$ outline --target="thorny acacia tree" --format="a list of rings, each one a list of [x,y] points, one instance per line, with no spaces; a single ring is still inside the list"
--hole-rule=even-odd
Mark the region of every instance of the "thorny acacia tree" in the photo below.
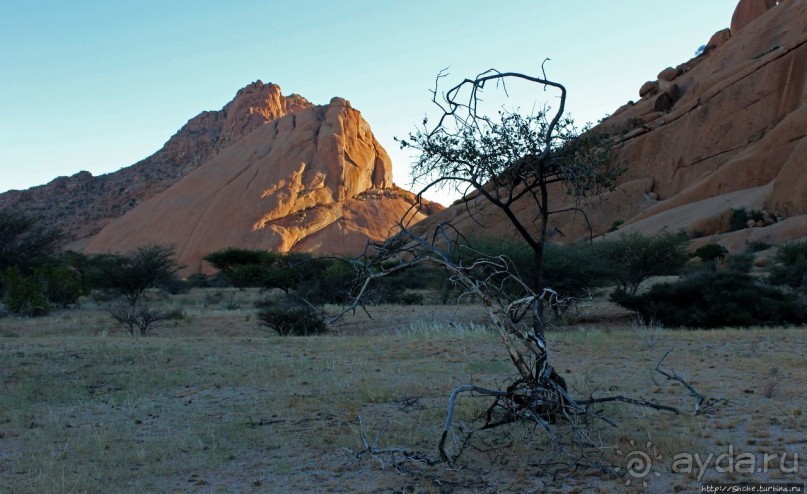
[[[580,200],[602,189],[612,187],[620,170],[611,164],[607,137],[586,129],[577,130],[571,117],[564,115],[567,93],[563,85],[543,77],[534,77],[519,73],[489,70],[472,79],[466,79],[439,96],[438,86],[445,73],[438,74],[432,100],[443,113],[432,128],[424,118],[424,128],[399,141],[402,148],[410,148],[420,153],[412,171],[415,181],[427,183],[421,194],[433,187],[449,186],[465,194],[471,193],[498,208],[533,252],[532,274],[533,291],[540,293],[544,288],[541,272],[550,216],[563,212],[576,211],[585,214],[576,206],[556,206],[560,201],[551,194],[568,195]],[[559,94],[555,110],[547,106],[529,116],[501,109],[492,117],[482,109],[482,93],[486,86],[494,85],[507,95],[507,81],[529,82]],[[537,333],[542,333],[543,317],[543,304],[535,302],[533,322]],[[533,219],[517,214],[517,208],[524,209],[525,203],[537,212]],[[468,207],[469,214],[474,215],[473,209]]]
[[[363,257],[355,260],[354,267],[362,273],[363,283],[357,285],[352,304],[343,313],[357,308],[371,281],[425,262],[444,268],[449,279],[485,307],[491,324],[499,335],[518,374],[504,390],[488,389],[468,384],[453,390],[439,447],[441,461],[451,461],[445,447],[457,396],[464,391],[494,397],[480,430],[524,420],[546,431],[560,454],[573,453],[561,461],[549,460],[570,470],[585,465],[604,468],[597,460],[588,461],[585,451],[595,445],[589,425],[593,420],[614,425],[591,406],[601,403],[619,401],[679,414],[676,408],[621,396],[572,398],[565,381],[550,364],[542,317],[544,304],[557,302],[557,294],[542,284],[540,274],[549,217],[562,211],[577,210],[577,206],[554,210],[549,196],[557,191],[582,198],[604,186],[611,186],[618,173],[607,161],[606,137],[576,132],[570,119],[563,117],[566,97],[565,87],[546,78],[490,70],[452,87],[439,102],[436,88],[433,100],[444,111],[435,128],[418,131],[400,144],[422,153],[414,168],[415,176],[428,182],[424,190],[447,183],[465,192],[473,191],[500,209],[533,252],[533,286],[521,280],[507,256],[457,256],[458,251],[473,250],[463,236],[449,225],[438,225],[431,231],[416,233],[407,228],[406,216],[401,222],[400,231],[382,244],[368,246]],[[547,108],[530,117],[502,111],[496,119],[484,115],[479,107],[481,93],[486,84],[503,84],[512,78],[527,81],[560,92],[558,109],[552,114]],[[535,225],[516,214],[515,204],[520,201],[531,201],[538,213]],[[358,454],[407,454],[403,449],[377,450],[365,440],[366,450]],[[521,286],[520,294],[513,294],[512,285]],[[571,443],[576,452],[566,449]]]

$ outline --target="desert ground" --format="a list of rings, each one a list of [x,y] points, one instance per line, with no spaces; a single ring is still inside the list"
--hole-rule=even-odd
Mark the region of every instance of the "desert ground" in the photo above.
[[[252,304],[259,293],[248,291],[205,289],[159,301],[179,315],[147,337],[131,337],[95,302],[37,319],[7,317],[0,320],[0,493],[129,492],[257,493],[266,492],[652,492],[701,492],[701,482],[804,482],[804,463],[807,456],[807,364],[804,328],[738,328],[704,331],[679,330],[639,324],[603,302],[581,307],[582,315],[568,325],[554,327],[548,334],[553,365],[566,378],[574,397],[624,395],[679,407],[681,415],[619,403],[599,407],[615,426],[602,423],[589,431],[597,446],[581,463],[598,462],[616,467],[609,473],[582,465],[574,471],[546,467],[554,449],[543,430],[523,423],[476,432],[453,463],[434,463],[451,390],[462,383],[501,389],[515,373],[498,336],[486,327],[484,313],[476,306],[380,306],[344,319],[324,337],[278,337],[258,324]],[[463,448],[463,432],[480,424],[476,417],[488,407],[492,398],[462,394],[447,445],[452,456]],[[654,370],[666,352],[663,368],[681,377],[700,393],[718,402],[706,413],[694,414],[695,401],[688,390]],[[638,471],[627,472],[636,457],[650,460]]]

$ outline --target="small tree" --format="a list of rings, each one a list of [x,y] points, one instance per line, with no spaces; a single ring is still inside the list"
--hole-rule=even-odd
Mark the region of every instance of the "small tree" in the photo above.
[[[232,285],[242,290],[250,286],[262,286],[266,267],[272,264],[278,255],[267,251],[245,249],[230,247],[225,249],[213,252],[203,258],[221,272]]]
[[[40,264],[54,253],[63,238],[63,234],[59,230],[43,227],[37,218],[13,211],[7,210],[0,210],[0,272],[12,266],[16,266],[25,273],[34,267]]]
[[[59,230],[43,227],[37,218],[13,210],[0,210],[0,297],[7,288],[8,282],[3,280],[13,279],[16,284],[18,297],[21,283],[30,287],[42,284],[38,281],[31,279],[36,268],[48,262],[56,250],[63,237]],[[17,270],[14,274],[2,275],[13,268]]]
[[[11,312],[30,317],[43,316],[51,310],[45,295],[45,288],[40,279],[32,276],[24,276],[16,266],[6,270],[3,280],[5,290],[3,300],[6,305]]]
[[[682,234],[659,233],[653,236],[646,236],[636,232],[624,234],[613,240],[605,240],[599,243],[598,250],[611,264],[614,270],[614,278],[618,291],[635,294],[642,283],[651,277],[678,274],[685,264],[688,258],[684,248],[687,240],[686,236]]]
[[[807,240],[801,240],[803,241],[789,242],[778,247],[773,259],[778,263],[771,268],[771,281],[776,284],[786,285],[796,289],[807,289]]]
[[[589,296],[591,292],[612,283],[613,269],[597,252],[590,243],[577,243],[569,246],[550,244],[545,247],[541,273],[543,283],[557,292],[559,299],[567,302],[556,307],[562,310],[582,298]],[[471,249],[464,249],[466,261],[486,257],[505,256],[511,261],[516,273],[531,289],[537,292],[537,282],[532,275],[533,254],[529,246],[517,239],[505,239],[490,237],[481,237],[470,241]],[[511,282],[509,286],[513,295],[520,295],[523,290],[519,284]]]
[[[139,247],[123,255],[103,255],[97,262],[105,285],[121,296],[125,303],[117,303],[110,310],[111,315],[131,333],[145,335],[154,323],[159,320],[159,315],[152,309],[142,304],[141,300],[146,290],[173,276],[180,267],[175,260],[175,248],[153,244]]]

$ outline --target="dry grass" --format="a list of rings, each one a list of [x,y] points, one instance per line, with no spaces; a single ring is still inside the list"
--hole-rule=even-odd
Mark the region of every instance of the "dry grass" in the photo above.
[[[92,306],[35,320],[7,318],[0,321],[0,493],[85,492],[544,492],[673,492],[699,492],[700,480],[801,480],[804,476],[772,469],[767,473],[718,473],[713,467],[691,472],[672,472],[673,459],[682,452],[719,455],[732,446],[734,454],[797,453],[803,459],[807,443],[804,411],[807,383],[802,328],[704,331],[673,331],[652,328],[652,336],[629,324],[602,326],[592,323],[549,335],[555,365],[578,394],[621,394],[657,400],[691,410],[694,403],[683,388],[652,370],[668,349],[673,349],[664,366],[677,372],[704,394],[732,400],[712,416],[673,415],[613,404],[605,408],[620,428],[604,428],[599,436],[607,460],[620,465],[631,450],[650,450],[656,458],[645,487],[632,477],[606,478],[588,471],[557,481],[540,476],[533,464],[547,447],[545,435],[519,425],[476,437],[497,447],[486,453],[469,449],[457,469],[408,464],[404,473],[372,459],[359,461],[346,450],[359,451],[359,416],[369,437],[384,429],[379,446],[400,446],[434,457],[449,392],[460,383],[501,386],[512,372],[498,340],[481,325],[481,314],[472,307],[382,307],[344,322],[331,337],[279,338],[260,328],[252,314],[253,292],[227,292],[244,299],[239,308],[204,305],[205,293],[195,293],[161,302],[179,307],[186,315],[150,337],[134,338],[122,333],[105,313]],[[457,424],[469,424],[488,401],[466,395],[460,401]]]

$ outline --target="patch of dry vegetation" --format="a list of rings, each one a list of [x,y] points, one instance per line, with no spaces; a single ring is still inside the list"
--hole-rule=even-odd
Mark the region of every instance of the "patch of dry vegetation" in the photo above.
[[[773,467],[766,473],[719,473],[713,468],[673,473],[673,459],[679,454],[753,453],[798,454],[803,462],[807,437],[804,414],[807,368],[802,328],[675,331],[627,326],[582,326],[549,333],[555,367],[566,377],[575,395],[620,394],[653,399],[691,411],[694,401],[681,386],[652,370],[666,350],[674,350],[664,362],[704,394],[731,400],[713,415],[675,415],[616,405],[603,405],[620,428],[604,427],[599,434],[604,459],[623,466],[630,451],[652,452],[653,467],[645,478],[607,478],[588,472],[556,480],[539,475],[533,460],[549,449],[544,433],[519,425],[476,436],[455,468],[406,461],[399,470],[383,458],[354,456],[361,449],[359,416],[366,436],[373,440],[380,431],[379,447],[397,447],[435,458],[449,393],[458,384],[473,383],[488,387],[505,386],[511,365],[497,338],[477,323],[473,307],[459,307],[450,326],[444,323],[456,308],[420,307],[384,307],[347,322],[330,337],[279,338],[259,327],[250,305],[255,293],[234,291],[227,294],[245,298],[237,310],[204,303],[205,292],[170,299],[185,315],[149,338],[133,338],[122,333],[105,313],[90,307],[37,320],[7,318],[0,321],[0,492],[368,492],[372,491],[575,492],[663,492],[699,490],[701,480],[736,481],[785,481],[803,478]],[[460,427],[472,427],[489,400],[462,396],[450,448],[462,447]]]

